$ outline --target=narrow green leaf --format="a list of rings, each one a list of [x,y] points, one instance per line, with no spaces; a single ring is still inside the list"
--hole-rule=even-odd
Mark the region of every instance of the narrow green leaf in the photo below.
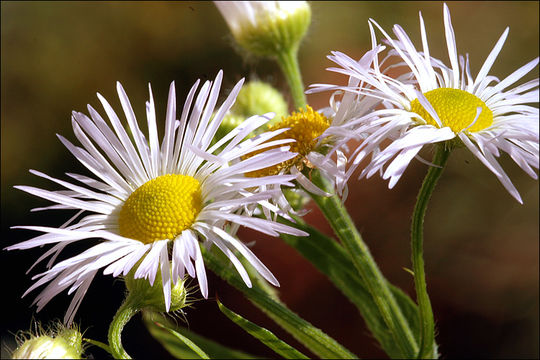
[[[309,359],[305,355],[300,352],[278,338],[270,331],[255,324],[237,314],[226,307],[218,300],[217,301],[219,308],[226,316],[249,333],[278,354],[287,359]]]
[[[290,226],[294,226],[309,233],[308,237],[298,237],[285,234],[281,235],[282,240],[295,249],[331,280],[334,284],[358,309],[373,335],[379,342],[387,354],[392,358],[401,358],[401,352],[387,326],[380,314],[374,301],[345,250],[338,242],[306,224],[301,218],[295,218],[296,224],[280,218],[281,222]],[[408,295],[396,287],[388,283],[389,288],[407,320],[414,335],[419,335],[418,308]]]
[[[227,262],[220,261],[218,257],[212,252],[201,247],[205,261],[206,266],[219,276],[244,293],[247,298],[264,312],[272,319],[316,355],[322,358],[345,359],[357,358],[356,356],[322,331],[300,317],[289,309],[283,304],[269,295],[255,284],[252,288],[248,288],[238,274],[231,268]]]
[[[194,352],[199,358],[204,359],[209,359],[209,356],[201,349],[194,343],[188,338],[158,322],[154,322],[154,324],[160,328],[165,330],[167,331],[176,338],[182,342]]]
[[[204,352],[213,359],[258,359],[259,357],[237,350],[229,348],[197,334],[181,326],[175,324],[164,316],[160,314],[152,312],[144,311],[143,316],[144,322],[147,328],[152,335],[157,340],[175,357],[181,359],[193,359],[202,358],[193,349],[188,346],[176,336],[163,328],[156,325],[157,321],[169,329],[188,338],[199,348],[204,349]]]

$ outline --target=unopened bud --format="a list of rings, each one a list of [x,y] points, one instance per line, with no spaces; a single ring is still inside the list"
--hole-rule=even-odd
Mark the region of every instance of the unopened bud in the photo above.
[[[142,278],[134,279],[135,267],[131,271],[125,278],[126,287],[129,292],[129,296],[133,298],[140,309],[147,308],[150,310],[158,312],[166,312],[165,301],[162,282],[161,272],[159,269],[153,284],[152,286],[147,279]],[[187,292],[184,286],[184,280],[178,279],[175,285],[171,289],[171,302],[169,311],[175,311],[183,308],[186,304],[186,300]]]
[[[242,47],[258,56],[274,56],[298,47],[308,28],[311,20],[311,11],[307,1],[214,1],[226,21],[235,39]]]
[[[235,103],[231,110],[235,114],[247,118],[254,115],[260,115],[271,112],[275,113],[275,115],[271,122],[279,121],[284,116],[288,116],[288,105],[282,94],[276,89],[269,84],[261,81],[252,81],[244,85],[238,95]]]
[[[238,94],[235,102],[231,109],[225,116],[214,138],[214,143],[223,137],[248,118],[255,115],[261,115],[272,112],[276,115],[268,122],[266,126],[262,126],[247,136],[248,138],[266,130],[268,125],[279,122],[283,116],[287,116],[288,112],[288,105],[282,94],[276,89],[269,84],[261,81],[251,81],[244,85]]]
[[[65,328],[59,326],[60,330],[50,332],[48,335],[44,334],[40,335],[24,334],[24,340],[19,340],[20,345],[12,354],[12,359],[81,359],[83,351],[82,342],[82,335],[77,329],[71,328]]]

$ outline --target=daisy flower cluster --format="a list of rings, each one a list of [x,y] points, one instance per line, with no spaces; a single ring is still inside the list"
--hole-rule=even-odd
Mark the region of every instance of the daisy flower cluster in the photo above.
[[[423,255],[423,224],[428,202],[451,151],[456,148],[466,148],[493,173],[512,197],[522,204],[521,196],[497,159],[505,152],[527,175],[537,180],[539,164],[539,78],[523,81],[539,64],[538,56],[500,80],[490,72],[510,32],[506,27],[476,74],[472,75],[469,54],[459,54],[448,5],[442,5],[448,63],[431,55],[425,23],[420,12],[420,49],[400,25],[394,25],[392,35],[371,18],[368,23],[372,46],[358,61],[337,50],[327,57],[336,64],[326,70],[347,76],[347,84],[313,84],[306,92],[298,63],[298,50],[311,22],[311,8],[306,1],[214,2],[239,46],[249,54],[273,59],[283,72],[295,110],[291,111],[280,91],[265,83],[238,81],[221,102],[223,76],[221,69],[213,80],[195,82],[178,110],[175,82],[169,88],[164,121],[159,121],[150,84],[145,121],[140,122],[121,83],[116,86],[122,112],[116,112],[103,95],[97,94],[103,112],[88,104],[87,113],[73,111],[71,121],[76,143],[58,134],[60,141],[90,174],[65,173],[70,179],[56,178],[34,169],[29,172],[60,187],[54,190],[22,185],[14,187],[51,203],[32,211],[69,210],[73,215],[61,226],[20,225],[12,227],[39,233],[32,238],[10,246],[5,250],[21,250],[48,246],[29,270],[46,260],[46,270],[32,277],[33,283],[23,296],[41,287],[34,303],[39,311],[57,295],[65,291],[73,297],[63,319],[68,328],[98,272],[124,279],[128,295],[109,325],[108,344],[97,344],[116,358],[130,358],[122,346],[121,332],[132,316],[143,309],[153,316],[162,311],[173,313],[187,304],[186,278],[196,278],[202,297],[209,298],[206,266],[234,286],[314,354],[322,358],[352,358],[354,354],[288,309],[261,279],[279,287],[278,279],[237,235],[240,226],[282,239],[320,270],[357,306],[373,336],[391,358],[426,358],[438,356],[435,322],[426,284]],[[381,272],[344,204],[348,194],[348,180],[355,174],[364,179],[379,174],[393,188],[414,158],[431,166],[420,189],[411,222],[411,256],[416,302],[391,285]],[[220,305],[219,310],[283,357],[307,357],[270,333]],[[339,241],[321,233],[298,217],[305,212],[294,204],[296,193],[305,195],[298,203],[314,200]],[[20,346],[22,354],[44,353],[57,346],[52,336]],[[305,94],[330,91],[329,106],[316,110],[307,103]],[[179,336],[180,343],[204,358],[208,356],[196,344]],[[83,251],[72,256],[61,256],[65,248],[76,243]],[[419,155],[424,147],[437,149],[431,163]],[[81,337],[77,330],[76,356],[82,356]],[[176,335],[180,334],[156,322],[146,326],[161,326]]]

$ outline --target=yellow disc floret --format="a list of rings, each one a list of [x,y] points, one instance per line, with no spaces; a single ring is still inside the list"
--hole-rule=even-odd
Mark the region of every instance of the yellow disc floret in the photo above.
[[[176,174],[166,174],[158,177],[147,182],[134,191],[125,202],[119,214],[119,231],[122,236],[138,240],[144,243],[150,243],[155,241],[174,238],[193,224],[202,207],[202,199],[200,183],[194,177]]]
[[[449,127],[455,133],[459,133],[468,127],[468,132],[477,132],[490,126],[493,122],[493,116],[492,112],[481,99],[470,93],[459,89],[449,88],[440,88],[426,92],[424,95],[436,112],[444,127]],[[424,108],[417,98],[411,102],[411,110],[419,115],[430,125],[439,127],[435,120]],[[471,126],[476,116],[478,107],[481,107],[481,112],[475,123]]]
[[[316,147],[317,143],[317,138],[330,126],[330,121],[323,115],[318,112],[313,110],[310,106],[306,106],[306,110],[300,108],[298,112],[293,112],[289,117],[283,117],[281,121],[269,126],[267,131],[273,131],[285,128],[291,128],[271,139],[273,140],[286,139],[293,139],[297,141],[290,143],[290,151],[298,153],[296,157],[285,162],[266,168],[245,174],[250,177],[259,177],[278,174],[283,169],[288,169],[292,166],[302,161],[304,157]],[[269,149],[265,149],[248,154],[246,158],[253,156]]]

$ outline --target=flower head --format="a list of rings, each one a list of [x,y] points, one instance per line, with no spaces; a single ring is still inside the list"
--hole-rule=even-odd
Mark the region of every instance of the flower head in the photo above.
[[[296,141],[291,144],[291,150],[297,154],[294,158],[271,167],[248,173],[245,175],[254,177],[288,173],[295,175],[298,182],[305,190],[320,196],[330,196],[325,190],[320,188],[301,172],[305,170],[318,169],[321,173],[345,200],[348,192],[346,183],[349,175],[345,171],[347,159],[344,153],[346,143],[350,138],[350,131],[355,127],[354,119],[369,112],[374,101],[365,98],[358,101],[359,106],[349,108],[347,113],[338,110],[333,96],[328,107],[316,111],[308,105],[304,108],[294,112],[289,116],[283,117],[281,121],[268,125],[268,131],[286,130],[274,139],[292,139]],[[347,93],[341,101],[347,103],[357,96]],[[256,152],[248,155],[253,156]]]
[[[472,77],[469,66],[469,56],[458,56],[449,10],[444,3],[444,24],[450,67],[430,55],[424,23],[420,13],[422,51],[417,51],[404,30],[398,24],[392,28],[397,39],[392,39],[375,21],[369,20],[374,53],[380,53],[384,48],[377,44],[373,25],[381,31],[390,50],[381,63],[376,55],[370,66],[362,66],[344,54],[335,51],[329,58],[341,67],[328,70],[346,74],[357,83],[345,87],[322,85],[314,85],[313,91],[334,89],[370,97],[382,101],[382,107],[364,116],[355,130],[356,135],[361,134],[365,139],[355,152],[354,167],[369,153],[374,157],[360,175],[369,177],[378,172],[386,179],[390,179],[389,188],[395,185],[411,161],[424,145],[443,142],[447,146],[465,146],[493,172],[513,197],[522,202],[519,194],[495,158],[499,156],[501,151],[506,152],[527,174],[536,179],[537,175],[533,169],[539,167],[538,144],[538,109],[527,104],[538,103],[538,78],[515,87],[509,88],[538,65],[538,57],[524,65],[502,80],[488,74],[508,35],[508,27],[504,32],[485,61],[476,77]],[[406,73],[394,79],[385,72],[397,66],[405,66]],[[383,69],[383,64],[396,56],[399,61]],[[381,149],[383,141],[388,139],[392,140],[389,145]]]
[[[125,276],[134,268],[133,279],[145,278],[152,286],[160,270],[166,312],[171,304],[171,285],[183,280],[185,273],[197,278],[203,297],[209,296],[203,259],[199,245],[216,245],[231,261],[247,285],[252,286],[248,274],[234,253],[243,255],[265,279],[278,287],[278,281],[267,268],[233,233],[241,225],[274,236],[285,233],[302,236],[306,233],[270,220],[251,217],[245,210],[259,204],[275,214],[281,211],[274,206],[270,206],[267,200],[275,196],[281,186],[292,186],[293,176],[276,175],[257,178],[244,177],[244,173],[275,165],[296,156],[284,146],[263,152],[252,158],[241,160],[245,154],[268,148],[267,141],[281,132],[273,132],[247,139],[245,135],[269,121],[269,116],[252,116],[214,144],[210,144],[224,116],[233,104],[243,82],[238,83],[220,107],[215,111],[222,78],[221,70],[213,82],[206,81],[196,96],[199,80],[190,90],[179,120],[176,120],[176,98],[174,82],[170,87],[163,140],[159,143],[152,90],[146,106],[148,138],[140,129],[127,96],[119,82],[117,88],[129,129],[125,129],[116,113],[102,95],[98,96],[110,120],[110,126],[93,107],[88,106],[90,117],[73,111],[72,123],[75,134],[83,147],[76,146],[63,137],[58,137],[68,149],[95,177],[68,173],[78,184],[57,179],[36,171],[30,172],[63,186],[65,190],[51,191],[28,186],[16,186],[21,190],[53,202],[52,206],[38,209],[76,209],[77,214],[61,227],[23,226],[15,227],[42,232],[40,236],[11,246],[6,249],[25,249],[56,243],[36,263],[52,255],[48,270],[35,276],[36,281],[25,294],[42,285],[48,284],[37,297],[38,311],[57,294],[67,288],[75,295],[64,320],[70,323],[93,278],[101,268],[104,274]],[[99,242],[82,253],[51,266],[64,247],[78,241],[88,242],[92,237]],[[276,190],[260,191],[262,184]],[[291,140],[281,140],[282,145]]]
[[[257,55],[266,56],[276,55],[287,49],[296,48],[305,34],[310,23],[311,17],[311,11],[307,1],[214,1],[215,4],[225,19],[235,39],[241,46]]]
[[[17,336],[17,341],[19,345],[12,355],[12,359],[81,359],[83,354],[82,335],[77,328],[67,328],[58,323],[52,326],[50,330],[46,331],[38,324],[36,326],[37,334],[33,334],[29,332],[20,332]]]
[[[283,116],[281,121],[274,121],[266,126],[268,131],[285,131],[273,139],[292,139],[291,150],[297,154],[294,158],[271,167],[248,173],[245,175],[254,177],[275,174],[291,173],[296,176],[296,180],[305,190],[320,196],[331,196],[328,192],[312,182],[309,177],[303,174],[303,170],[317,169],[344,200],[348,194],[347,182],[351,174],[346,171],[347,158],[345,153],[348,149],[347,144],[363,116],[371,112],[378,101],[360,94],[347,92],[340,94],[336,91],[330,99],[330,105],[317,111],[308,105],[305,109],[301,108],[288,116]],[[370,51],[357,62],[361,66],[366,66],[373,61],[375,51]],[[352,78],[349,85],[353,86],[359,82]],[[342,95],[340,102],[336,100],[336,95]],[[256,152],[246,156],[253,156]]]

